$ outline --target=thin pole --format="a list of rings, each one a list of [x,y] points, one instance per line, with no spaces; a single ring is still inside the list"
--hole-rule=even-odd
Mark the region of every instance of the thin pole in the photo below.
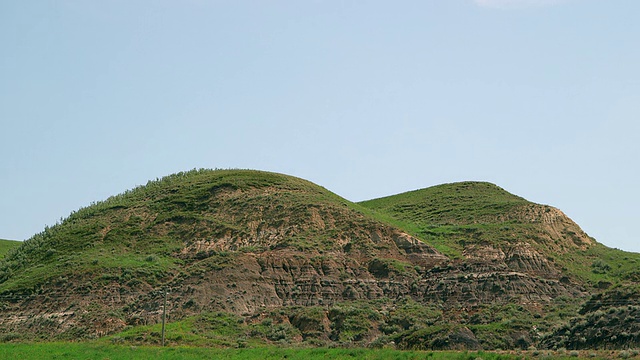
[[[166,346],[165,345],[165,328],[166,314],[167,294],[167,290],[165,290],[164,295],[164,301],[162,319],[162,347]]]

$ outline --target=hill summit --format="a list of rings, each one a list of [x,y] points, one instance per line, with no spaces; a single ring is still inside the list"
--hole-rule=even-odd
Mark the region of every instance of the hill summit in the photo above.
[[[545,334],[567,321],[557,315],[561,308],[579,318],[579,307],[600,292],[635,281],[630,266],[615,267],[600,258],[602,254],[616,257],[622,254],[599,245],[558,209],[529,202],[489,183],[464,182],[439,186],[355,204],[305,180],[285,175],[249,170],[197,170],[171,175],[81,209],[12,250],[0,264],[0,299],[3,309],[0,331],[5,337],[64,338],[101,337],[129,329],[142,329],[135,335],[120,335],[129,342],[157,342],[152,326],[160,321],[162,299],[166,292],[170,321],[187,323],[193,337],[220,337],[220,318],[235,318],[234,336],[268,342],[393,344],[403,348],[505,348],[543,344]]]

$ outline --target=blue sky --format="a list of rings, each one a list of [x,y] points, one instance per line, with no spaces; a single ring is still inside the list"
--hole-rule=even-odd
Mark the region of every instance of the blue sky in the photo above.
[[[164,175],[194,168],[253,168],[304,177],[354,202],[449,182],[468,180],[489,181],[530,200],[558,207],[583,227],[589,234],[608,246],[640,252],[636,223],[640,220],[639,168],[640,148],[640,45],[640,1],[554,0],[286,1],[0,1],[0,178],[0,238],[25,239],[76,209]]]

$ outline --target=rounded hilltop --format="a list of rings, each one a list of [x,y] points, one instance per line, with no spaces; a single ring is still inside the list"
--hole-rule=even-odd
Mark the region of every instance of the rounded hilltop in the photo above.
[[[372,215],[369,210],[350,202],[311,182],[291,176],[252,170],[193,170],[167,176],[76,211],[63,221],[36,235],[8,254],[0,264],[0,299],[17,300],[6,304],[7,313],[22,311],[34,316],[10,323],[12,328],[30,328],[52,314],[68,314],[52,327],[42,327],[35,336],[62,336],[84,326],[91,335],[109,333],[135,323],[156,305],[158,291],[168,287],[172,289],[173,318],[181,318],[205,311],[225,311],[236,314],[283,306],[331,304],[349,299],[380,298],[386,291],[405,292],[421,267],[428,268],[447,259],[433,248]],[[90,315],[79,317],[91,306]],[[392,287],[383,285],[394,278]],[[385,283],[377,283],[381,276]]]
[[[7,255],[5,266],[14,272],[22,268],[45,267],[62,259],[74,258],[76,263],[80,254],[98,256],[97,252],[110,248],[113,255],[126,256],[132,253],[142,253],[172,256],[172,252],[194,242],[225,238],[224,250],[235,250],[243,246],[274,245],[269,242],[263,243],[266,228],[276,227],[294,233],[293,228],[304,228],[304,214],[320,206],[343,209],[354,205],[323,188],[310,182],[293,176],[254,170],[222,170],[196,169],[163,177],[75,211],[62,221],[27,240],[17,249]],[[279,236],[271,236],[272,240],[282,240],[284,233]],[[229,244],[230,239],[238,240],[237,245]],[[0,276],[8,277],[10,273],[6,272]]]
[[[498,186],[488,182],[465,181],[440,185],[362,202],[362,205],[386,212],[391,211],[398,213],[403,212],[405,218],[433,224],[441,224],[450,223],[463,224],[489,220],[502,215],[518,206],[532,204],[525,199],[510,193]]]
[[[428,240],[445,233],[448,247],[458,248],[461,252],[464,244],[475,243],[487,243],[501,245],[516,242],[524,242],[536,246],[543,252],[558,252],[563,253],[577,249],[585,250],[595,243],[579,226],[559,210],[553,207],[534,203],[511,193],[492,183],[467,181],[439,185],[372,200],[361,202],[360,205],[385,214],[403,224],[418,225],[423,239]]]

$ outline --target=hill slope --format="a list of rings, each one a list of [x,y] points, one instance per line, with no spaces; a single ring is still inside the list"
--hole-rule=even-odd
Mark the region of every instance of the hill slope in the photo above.
[[[637,275],[633,261],[627,261],[636,258],[638,254],[607,248],[590,237],[574,222],[559,210],[550,206],[531,203],[520,197],[513,195],[493,184],[480,182],[463,182],[442,185],[359,203],[402,227],[411,230],[414,235],[454,258],[467,259],[497,256],[501,259],[520,247],[529,248],[540,263],[524,271],[530,271],[540,265],[542,273],[548,275],[550,266],[561,270],[562,274],[581,284],[593,288],[614,284]],[[514,264],[510,264],[514,270],[521,270]],[[614,268],[607,261],[615,262]],[[516,254],[520,262],[523,256]]]
[[[541,245],[544,249],[560,253],[578,249],[587,249],[595,242],[559,210],[551,207],[532,203],[509,193],[493,184],[477,182],[464,182],[442,185],[379,199],[362,202],[361,205],[375,210],[386,215],[407,226],[417,226],[416,230],[424,238],[435,243],[439,243],[453,254],[459,255],[467,243],[480,244],[501,244],[525,241]],[[445,242],[437,241],[444,238]]]
[[[541,343],[544,335],[579,313],[580,305],[600,288],[634,281],[628,266],[618,265],[618,256],[636,256],[611,252],[587,236],[557,209],[528,202],[488,183],[451,184],[355,204],[305,180],[289,176],[249,170],[195,170],[166,177],[74,212],[65,220],[24,242],[0,263],[0,300],[3,310],[0,333],[5,338],[65,338],[100,337],[137,325],[138,332],[129,330],[118,336],[133,342],[157,342],[157,331],[144,325],[159,322],[163,297],[167,289],[170,321],[190,331],[176,343],[196,338],[213,340],[225,333],[235,340],[254,337],[266,342],[279,341],[321,343],[395,344],[404,348],[509,348]],[[594,260],[586,264],[570,264],[571,257]]]
[[[8,240],[6,240],[0,239],[0,259],[1,259],[12,249],[18,247],[21,243],[20,241]]]
[[[583,232],[581,228],[559,210],[549,206],[531,203],[489,183],[463,182],[443,185],[359,203],[389,218],[400,226],[411,228],[414,235],[454,258],[450,268],[469,272],[505,269],[549,280],[554,279],[567,284],[574,284],[584,292],[576,298],[589,299],[568,322],[556,330],[548,326],[545,331],[552,330],[542,342],[548,347],[585,348],[612,348],[640,346],[640,329],[637,321],[627,321],[633,318],[637,319],[636,308],[640,303],[640,294],[638,290],[640,254],[611,249],[600,244]],[[549,313],[557,313],[560,307],[566,308],[580,304],[581,300],[562,305],[563,297],[555,297],[557,307]],[[620,314],[607,316],[603,318],[603,314]],[[473,270],[478,265],[482,270]],[[617,333],[625,336],[611,336]]]
[[[428,267],[447,259],[431,247],[404,233],[365,214],[365,210],[307,181],[283,175],[252,171],[213,171],[204,170],[172,175],[76,212],[61,223],[38,234],[10,254],[0,266],[0,295],[7,299],[5,308],[31,314],[26,320],[18,316],[3,320],[8,332],[38,324],[42,336],[53,334],[76,336],[79,331],[86,335],[100,336],[139,322],[158,321],[160,293],[163,288],[171,288],[172,317],[179,318],[205,311],[224,311],[245,314],[286,305],[309,305],[329,304],[346,299],[377,298],[389,293],[404,291],[415,278],[415,266]],[[396,279],[386,290],[375,276],[382,276],[384,284]],[[53,313],[57,321],[49,321]]]

